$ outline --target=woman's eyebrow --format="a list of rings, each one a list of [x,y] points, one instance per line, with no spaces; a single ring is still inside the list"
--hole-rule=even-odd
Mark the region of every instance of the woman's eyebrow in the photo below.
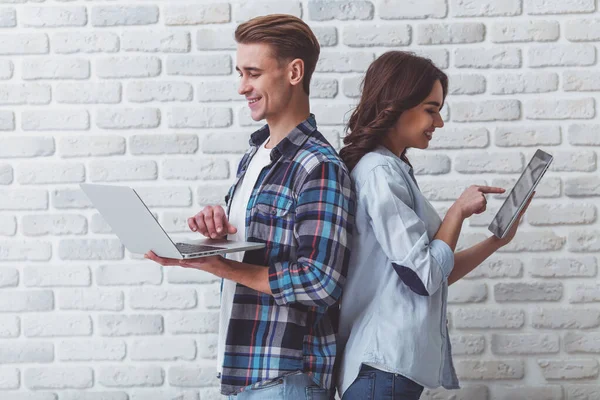
[[[426,102],[425,105],[433,105],[439,107],[440,107],[440,103],[439,103],[435,101],[428,101],[430,102]]]

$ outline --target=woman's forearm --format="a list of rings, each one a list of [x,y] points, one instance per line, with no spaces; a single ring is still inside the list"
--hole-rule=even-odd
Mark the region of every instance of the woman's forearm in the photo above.
[[[450,285],[462,278],[478,266],[492,254],[499,249],[502,245],[501,241],[495,237],[492,236],[465,250],[455,253],[454,262],[454,267],[448,278],[448,284]]]

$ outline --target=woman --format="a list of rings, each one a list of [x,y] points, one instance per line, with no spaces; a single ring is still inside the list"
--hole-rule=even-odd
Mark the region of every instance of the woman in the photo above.
[[[407,148],[427,148],[436,128],[444,126],[440,113],[447,93],[448,77],[428,60],[408,53],[393,51],[381,55],[369,68],[364,79],[362,97],[348,124],[348,132],[340,155],[350,170],[357,195],[356,220],[349,271],[341,306],[340,345],[343,350],[338,373],[338,388],[344,400],[392,399],[417,400],[425,387],[459,388],[452,363],[446,318],[447,287],[468,273],[514,237],[518,223],[503,240],[491,237],[469,249],[454,254],[463,221],[470,216],[486,210],[486,193],[503,193],[505,189],[481,186],[470,186],[449,209],[443,221],[420,191],[406,155]]]

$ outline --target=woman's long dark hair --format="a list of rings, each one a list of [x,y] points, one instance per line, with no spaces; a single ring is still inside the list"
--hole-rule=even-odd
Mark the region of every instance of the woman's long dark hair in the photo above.
[[[440,81],[442,86],[444,100],[447,94],[448,82],[447,76],[428,59],[410,53],[398,51],[389,51],[380,56],[369,66],[362,84],[362,93],[359,104],[353,112],[346,128],[347,135],[344,139],[345,147],[341,149],[340,156],[351,171],[364,155],[373,150],[396,123],[402,112],[415,107],[424,101],[430,94],[436,81]],[[401,156],[402,160],[409,164],[405,149]]]

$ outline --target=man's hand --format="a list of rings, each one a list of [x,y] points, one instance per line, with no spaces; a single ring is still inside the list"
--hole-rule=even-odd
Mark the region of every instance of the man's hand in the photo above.
[[[220,256],[212,256],[189,259],[176,259],[159,257],[154,252],[150,251],[143,256],[163,266],[178,266],[197,269],[209,272],[219,276],[221,276],[215,272],[227,265],[225,259]]]
[[[224,237],[229,234],[235,234],[238,230],[229,223],[225,212],[222,207],[217,205],[218,206],[205,206],[199,213],[192,217],[188,218],[188,226],[192,231],[201,233],[204,237],[215,239]]]

